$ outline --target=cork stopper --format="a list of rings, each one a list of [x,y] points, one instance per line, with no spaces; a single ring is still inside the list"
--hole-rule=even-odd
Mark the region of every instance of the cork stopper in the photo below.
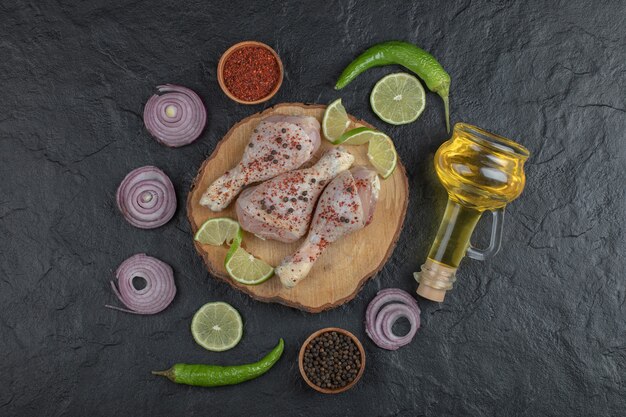
[[[416,293],[422,297],[431,300],[431,301],[442,302],[444,301],[446,290],[436,289],[431,287],[424,284],[419,284]]]
[[[415,272],[414,277],[419,283],[417,290],[417,294],[424,298],[438,302],[442,302],[447,291],[451,290],[456,279],[455,273],[457,268],[450,267],[429,259],[421,266],[421,272]]]

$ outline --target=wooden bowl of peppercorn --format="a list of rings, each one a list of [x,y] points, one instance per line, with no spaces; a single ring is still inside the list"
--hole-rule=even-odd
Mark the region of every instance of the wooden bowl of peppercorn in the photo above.
[[[234,101],[241,104],[252,105],[262,103],[271,99],[281,87],[283,79],[283,65],[277,53],[269,46],[263,43],[254,41],[244,41],[234,45],[224,52],[219,61],[217,71],[218,83],[225,94]]]
[[[310,335],[303,344],[299,353],[299,367],[302,377],[310,387],[324,394],[336,394],[346,391],[354,386],[364,373],[366,359],[364,349],[358,338],[348,331],[340,328],[328,327],[317,331]]]

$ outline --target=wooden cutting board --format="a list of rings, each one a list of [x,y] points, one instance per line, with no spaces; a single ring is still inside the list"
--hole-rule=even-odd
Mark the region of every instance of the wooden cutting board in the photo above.
[[[276,302],[311,312],[318,312],[336,307],[354,298],[366,280],[378,272],[392,253],[405,217],[408,200],[408,182],[404,166],[399,162],[392,176],[381,182],[381,192],[372,223],[363,229],[345,237],[331,245],[316,263],[310,274],[293,289],[285,289],[276,276],[257,286],[247,286],[230,279],[224,267],[224,259],[228,248],[193,243],[203,258],[211,274],[259,300],[267,302]],[[221,212],[215,213],[199,205],[200,196],[212,182],[240,161],[252,131],[263,117],[277,114],[314,116],[321,122],[326,106],[295,103],[284,103],[251,116],[234,125],[219,143],[213,153],[202,165],[191,187],[187,202],[187,214],[194,234],[206,220],[216,217],[228,217],[236,219],[234,203]],[[245,233],[243,245],[246,250],[274,266],[278,265],[283,258],[296,250],[300,242],[290,244],[260,239],[249,233]],[[355,157],[355,165],[369,165],[367,157],[367,145],[346,147]],[[333,146],[323,138],[320,149],[308,166],[313,164],[325,150]],[[352,117],[354,127],[371,126]]]

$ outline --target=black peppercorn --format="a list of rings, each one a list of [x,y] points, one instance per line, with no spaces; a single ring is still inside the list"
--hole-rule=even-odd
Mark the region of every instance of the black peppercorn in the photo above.
[[[344,387],[354,381],[361,366],[360,359],[360,354],[353,340],[345,335],[334,332],[320,334],[305,347],[305,351],[303,359],[303,368],[308,379],[314,384],[320,387],[332,389],[338,389]]]
[[[299,143],[297,146],[296,144],[296,149],[299,150],[303,149],[302,148],[302,147]]]

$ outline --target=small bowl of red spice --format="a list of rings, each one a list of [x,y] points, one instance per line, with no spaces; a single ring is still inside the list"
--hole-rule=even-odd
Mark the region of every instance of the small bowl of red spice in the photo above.
[[[272,98],[280,88],[283,78],[283,66],[278,54],[270,47],[264,43],[253,41],[244,41],[234,45],[225,52],[220,59],[217,73],[219,85],[228,97],[241,104],[259,104]]]

